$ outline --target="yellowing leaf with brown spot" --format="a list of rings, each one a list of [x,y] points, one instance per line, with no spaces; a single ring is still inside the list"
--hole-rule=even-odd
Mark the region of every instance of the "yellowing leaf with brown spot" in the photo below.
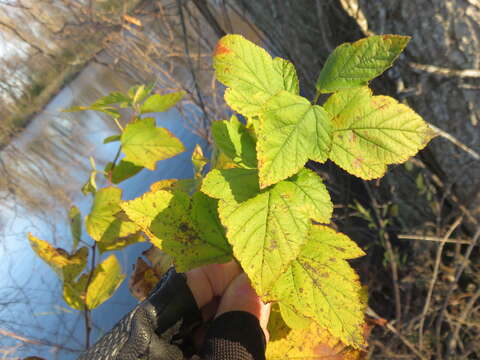
[[[63,280],[68,281],[78,276],[86,266],[88,254],[88,250],[85,246],[79,249],[73,254],[70,254],[63,249],[54,247],[47,242],[36,237],[29,233],[28,237],[31,246],[35,253],[51,267]]]
[[[364,303],[362,299],[362,291],[358,276],[346,260],[364,255],[363,251],[345,235],[337,232],[325,226],[313,225],[310,231],[306,242],[297,258],[291,262],[289,267],[278,279],[264,299],[268,301],[278,301],[289,310],[296,313],[300,316],[312,319],[316,324],[328,330],[333,337],[337,338],[347,345],[360,348],[364,345],[363,331],[364,319]]]
[[[173,191],[157,190],[157,191],[145,194],[139,198],[123,203],[122,207],[131,220],[141,227],[155,245],[173,257],[177,270],[181,272],[203,265],[213,263],[223,263],[231,260],[231,248],[225,237],[224,230],[217,216],[217,201],[201,193],[195,193],[191,198],[187,193],[180,191]]]
[[[375,179],[384,175],[389,164],[395,164],[404,162],[417,153],[420,149],[424,148],[433,135],[433,132],[425,121],[410,108],[387,96],[372,96],[371,90],[365,87],[342,91],[333,94],[327,101],[323,107],[332,115],[333,138],[329,158],[346,171],[363,179]]]
[[[290,329],[283,320],[280,314],[278,307],[273,306],[268,326],[270,336],[270,340],[267,345],[266,356],[266,360],[308,360],[359,360],[363,358],[360,350],[349,347],[345,345],[333,337],[324,329],[313,323],[303,328],[295,329]]]
[[[204,180],[201,191],[212,197],[220,199],[218,209],[220,218],[227,231],[227,238],[233,249],[234,256],[240,263],[260,296],[267,294],[273,285],[301,251],[302,245],[306,242],[307,236],[312,220],[325,223],[329,223],[333,208],[328,192],[320,177],[311,171],[304,169],[294,176],[260,192],[258,185],[258,173],[254,169],[239,169],[215,170],[210,172]]]

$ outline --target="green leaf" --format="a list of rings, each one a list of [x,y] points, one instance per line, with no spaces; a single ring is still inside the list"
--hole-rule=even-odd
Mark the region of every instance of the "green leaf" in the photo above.
[[[89,193],[95,194],[96,190],[97,192],[96,177],[97,172],[96,170],[92,170],[90,173],[88,181],[82,186],[81,191],[84,195],[87,195]]]
[[[70,281],[64,282],[63,287],[63,297],[65,301],[68,305],[74,309],[82,311],[85,310],[85,293],[87,286],[88,278],[88,274],[82,274],[77,280],[71,279]]]
[[[113,169],[111,176],[111,180],[113,184],[118,184],[132,177],[141,171],[144,167],[133,164],[132,162],[121,160]]]
[[[225,200],[233,200],[239,203],[245,201],[259,193],[258,176],[258,171],[254,169],[232,168],[230,169],[224,169],[220,170],[216,169],[210,171],[204,179],[202,183],[201,191],[213,198]]]
[[[218,210],[222,224],[226,227],[228,240],[233,247],[234,256],[241,264],[259,295],[264,295],[270,290],[272,285],[298,255],[311,225],[310,219],[320,222],[329,222],[333,207],[328,193],[320,178],[310,171],[305,169],[301,171],[298,175],[255,194],[253,185],[257,176],[254,171],[239,169],[228,169],[219,171],[213,171],[207,175],[202,186],[202,191],[213,197],[220,198]],[[242,171],[243,179],[239,176],[239,170]],[[251,184],[248,188],[243,184]]]
[[[155,94],[149,97],[142,105],[140,109],[140,114],[158,112],[163,112],[168,110],[175,105],[184,97],[185,93],[183,90],[178,92],[170,93],[165,95]]]
[[[121,135],[112,135],[107,137],[103,140],[103,144],[105,144],[113,142],[120,141]]]
[[[270,99],[265,106],[265,110],[261,115],[260,127],[257,136],[257,153],[259,169],[260,183],[262,188],[289,177],[299,171],[309,159],[322,162],[327,160],[331,144],[331,116],[321,107],[317,105],[311,105],[309,101],[303,97],[282,91]]]
[[[371,90],[365,87],[343,91],[333,94],[323,106],[332,115],[333,137],[331,150],[329,158],[348,172],[364,179],[371,179],[378,178],[384,175],[388,164],[402,163],[422,149],[432,137],[432,132],[427,124],[420,116],[407,106],[399,103],[394,99],[386,96],[372,96]]]
[[[97,242],[114,243],[117,239],[136,233],[138,230],[137,226],[131,222],[124,221],[115,215],[121,211],[120,205],[121,201],[121,189],[114,187],[107,187],[99,190],[95,195],[95,196],[90,214],[86,218],[86,229],[90,236]]]
[[[132,104],[135,105],[140,103],[151,93],[153,89],[155,84],[150,84],[148,85],[140,85],[134,86],[128,90],[128,95],[132,100]]]
[[[89,106],[76,106],[61,110],[64,112],[70,112],[85,111],[90,110],[95,111],[99,111],[105,113],[113,118],[118,118],[122,115],[118,112],[118,110],[113,107],[109,106],[96,106],[93,105]]]
[[[91,106],[92,107],[104,107],[110,105],[119,103],[128,102],[130,101],[130,98],[126,95],[119,92],[113,92],[108,95],[100,98],[94,102]]]
[[[219,150],[231,159],[235,163],[240,166],[248,168],[257,168],[257,163],[255,145],[255,141],[244,125],[233,115],[229,121],[216,121],[212,123],[212,133],[215,143]]]
[[[121,137],[122,148],[125,155],[124,161],[130,162],[136,165],[145,167],[151,170],[155,170],[157,161],[166,159],[177,155],[186,150],[181,141],[165,128],[157,128],[155,125],[155,119],[151,118],[144,118],[127,125]]]
[[[79,243],[81,238],[82,228],[82,219],[80,211],[77,207],[73,205],[73,206],[70,207],[69,214],[68,214],[70,222],[70,228],[72,237],[73,247],[74,250],[77,249]]]
[[[266,51],[239,35],[226,35],[218,41],[214,55],[214,63],[216,78],[229,88],[225,94],[225,100],[234,110],[246,116],[251,116],[259,113],[263,104],[272,96],[281,90],[298,91],[298,82],[294,67],[288,61],[281,59],[274,61]]]
[[[115,241],[111,242],[102,241],[98,243],[98,248],[101,254],[108,251],[120,250],[132,244],[140,242],[144,242],[145,240],[144,236],[139,232],[115,239]]]
[[[94,269],[86,294],[86,304],[89,309],[94,309],[109,299],[121,284],[125,277],[122,271],[120,264],[114,255],[111,255],[107,258]]]
[[[173,257],[177,270],[183,272],[202,265],[213,263],[223,263],[231,260],[231,248],[225,238],[224,231],[218,219],[216,211],[217,201],[201,193],[194,194],[192,198],[186,193],[178,191],[173,193],[165,190],[159,190],[155,192],[146,193],[142,197],[123,203],[122,207],[127,215],[147,233],[154,244]]]
[[[281,76],[283,81],[283,85],[282,89],[294,94],[298,94],[300,93],[298,77],[297,78],[296,70],[293,64],[289,61],[279,57],[273,58],[273,65],[276,70]]]
[[[312,322],[312,320],[306,317],[300,315],[296,310],[289,306],[282,303],[278,303],[280,312],[285,323],[292,329],[303,329],[309,327]]]
[[[206,165],[208,161],[204,156],[202,148],[197,144],[193,150],[191,159],[193,166],[195,179],[201,179],[203,170]]]
[[[63,249],[54,247],[47,242],[36,237],[29,233],[28,238],[31,246],[35,253],[44,261],[60,276],[62,280],[67,281],[74,278],[80,274],[86,266],[88,254],[88,250],[85,246],[79,249],[73,254],[70,254]]]
[[[363,331],[364,316],[363,311],[362,291],[358,276],[346,260],[365,255],[362,250],[344,234],[338,233],[328,227],[316,225],[312,227],[307,241],[297,258],[291,263],[286,272],[282,274],[264,300],[276,300],[292,309],[301,316],[313,319],[319,325],[346,344],[359,348],[364,344]]]
[[[378,76],[391,66],[394,61],[404,49],[409,41],[411,37],[396,35],[381,35],[377,36],[371,36],[352,43],[346,43],[338,46],[328,58],[320,73],[316,86],[318,92],[325,93],[367,85],[369,81]]]

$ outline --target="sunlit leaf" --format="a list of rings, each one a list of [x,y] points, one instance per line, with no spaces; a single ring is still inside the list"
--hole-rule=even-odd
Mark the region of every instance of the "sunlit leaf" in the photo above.
[[[103,144],[105,144],[113,142],[120,141],[121,135],[112,135],[107,137],[103,140]]]
[[[192,155],[191,160],[193,165],[194,171],[194,175],[196,179],[200,179],[202,177],[202,173],[204,168],[208,162],[203,153],[203,151],[201,147],[197,144],[194,149]]]
[[[81,191],[84,195],[86,195],[90,193],[95,194],[96,190],[97,192],[96,178],[97,172],[95,169],[91,171],[87,182],[82,186]]]
[[[101,254],[108,251],[120,250],[132,244],[145,241],[144,236],[140,233],[135,233],[126,236],[117,238],[111,242],[104,241],[98,242],[98,248]]]
[[[70,228],[72,237],[73,247],[74,250],[77,249],[79,243],[81,238],[82,230],[82,219],[80,211],[75,205],[71,206],[68,214],[70,223]]]
[[[218,220],[216,210],[218,202],[201,193],[194,194],[192,198],[186,193],[178,191],[173,193],[163,190],[159,190],[153,193],[148,193],[137,199],[123,203],[122,207],[130,218],[142,228],[145,232],[151,236],[151,241],[160,248],[173,257],[177,270],[183,272],[199,266],[211,263],[223,263],[231,260],[231,248],[225,238],[223,227]]]
[[[265,110],[261,115],[260,129],[257,135],[258,139],[257,145],[260,182],[262,188],[284,179],[298,172],[309,159],[322,162],[327,160],[331,144],[331,116],[321,107],[317,105],[311,105],[309,101],[303,97],[282,91],[270,99],[265,106]]]
[[[154,87],[154,84],[151,84],[147,85],[140,85],[134,86],[129,89],[128,94],[132,101],[132,104],[135,105],[141,103],[152,91]]]
[[[239,35],[230,34],[221,38],[217,44],[214,55],[215,78],[230,88],[225,92],[225,101],[236,111],[247,116],[258,114],[263,104],[272,96],[281,90],[298,91],[298,82],[294,67],[285,60],[281,59],[275,60],[263,49]]]
[[[329,222],[333,207],[327,190],[319,177],[310,171],[305,169],[296,176],[257,193],[254,186],[257,174],[253,171],[242,169],[228,169],[209,173],[205,179],[201,189],[204,193],[220,199],[218,210],[222,223],[226,227],[228,241],[232,244],[234,256],[241,264],[259,295],[266,295],[273,284],[300,252],[301,248],[304,243],[311,224],[310,219],[320,222]],[[243,184],[252,184],[247,186]]]
[[[70,281],[64,282],[63,287],[63,297],[66,303],[72,308],[80,311],[85,310],[85,296],[88,280],[88,274],[83,274],[77,279],[71,279]]]
[[[89,309],[94,309],[109,299],[121,284],[125,277],[122,271],[120,264],[114,255],[111,255],[103,261],[94,269],[86,294],[86,304]]]
[[[325,104],[325,109],[332,115],[333,135],[332,145],[329,158],[348,172],[364,179],[373,179],[383,176],[386,171],[388,164],[402,163],[422,149],[432,137],[432,132],[426,122],[410,108],[387,96],[372,96],[371,90],[365,87],[342,91],[332,95]]]
[[[157,161],[167,159],[179,154],[185,150],[183,143],[165,128],[157,128],[155,125],[155,119],[151,118],[145,118],[129,124],[125,128],[121,137],[122,149],[125,154],[124,161],[128,161],[136,165],[145,167],[151,170],[155,170]]]
[[[270,334],[270,340],[267,345],[266,354],[266,360],[298,360],[302,359],[321,360],[359,360],[364,358],[364,354],[360,350],[351,348],[340,342],[337,338],[333,337],[323,328],[312,322],[304,328],[292,329],[284,322],[277,306],[273,305],[268,326],[268,330]]]
[[[35,253],[44,261],[60,276],[62,280],[67,281],[74,278],[80,274],[86,266],[88,254],[88,249],[85,247],[80,248],[75,253],[70,254],[63,249],[54,247],[47,242],[36,237],[29,233],[28,237],[31,246]]]
[[[125,102],[129,102],[130,100],[128,96],[119,92],[113,92],[108,95],[100,98],[90,105],[93,107],[104,107],[109,105],[121,103]]]
[[[257,164],[255,145],[255,141],[244,125],[233,115],[229,121],[216,121],[212,123],[212,133],[215,143],[219,150],[227,156],[236,164],[243,167],[251,168],[255,168]]]
[[[316,86],[318,91],[325,93],[367,85],[369,81],[378,76],[391,66],[394,61],[404,49],[411,38],[407,36],[393,35],[379,35],[365,38],[352,43],[346,43],[339,46],[334,51],[328,58],[320,73]]]
[[[163,112],[168,110],[174,106],[184,97],[185,93],[183,90],[178,92],[170,93],[165,95],[155,94],[149,97],[142,105],[140,109],[140,113],[142,114],[146,113]]]
[[[121,189],[114,187],[107,187],[101,189],[96,193],[90,214],[86,218],[86,229],[90,236],[97,242],[113,243],[119,238],[125,237],[138,231],[138,227],[134,223],[130,222],[124,221],[115,216],[119,212],[121,211],[120,205],[121,199]]]
[[[363,251],[345,235],[324,226],[314,225],[309,232],[308,239],[297,258],[291,262],[287,270],[277,280],[265,298],[265,300],[277,300],[300,315],[312,319],[320,326],[328,330],[331,335],[339,339],[344,343],[356,347],[360,347],[364,344],[363,331],[364,318],[361,286],[356,273],[345,260],[355,258],[364,255]]]

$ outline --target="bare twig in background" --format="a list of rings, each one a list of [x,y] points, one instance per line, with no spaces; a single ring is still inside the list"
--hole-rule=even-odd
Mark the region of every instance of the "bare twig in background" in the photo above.
[[[469,245],[468,244],[472,245],[472,241],[468,240],[456,239],[447,239],[446,241],[442,238],[434,236],[427,236],[411,234],[401,234],[397,236],[400,239],[417,240],[426,241],[441,242],[445,241],[446,243],[465,244]]]
[[[480,154],[467,146],[453,136],[447,132],[431,124],[428,125],[437,133],[444,138],[448,140],[463,150],[471,156],[476,160],[480,160]]]
[[[440,67],[433,65],[429,65],[412,62],[408,62],[408,65],[415,71],[431,73],[431,74],[443,76],[450,76],[464,78],[480,78],[480,70],[474,69],[465,69],[461,70],[448,68]]]
[[[474,236],[469,246],[466,251],[462,262],[458,267],[454,281],[451,284],[446,295],[438,318],[436,322],[436,326],[435,333],[438,341],[439,347],[442,342],[440,341],[441,329],[446,312],[448,306],[450,302],[450,298],[458,284],[458,282],[469,262],[470,257],[474,247],[477,245],[478,240],[480,236],[480,228]],[[450,347],[450,343],[447,343],[448,345],[446,357],[449,358],[451,350],[454,348]],[[442,349],[437,349],[437,352],[439,352]]]
[[[459,217],[450,227],[439,246],[437,250],[433,273],[424,306],[421,316],[419,326],[419,347],[422,351],[423,343],[423,330],[425,318],[427,313],[429,309],[433,291],[438,275],[443,249],[445,244],[448,239],[461,223],[463,218]]]
[[[400,333],[399,332],[391,323],[387,322],[385,326],[388,330],[397,336],[411,351],[421,359],[423,360],[427,360],[428,358],[424,355],[407,339]],[[368,316],[369,316],[375,319],[381,319],[381,318],[374,310],[369,307],[368,307],[366,312]]]

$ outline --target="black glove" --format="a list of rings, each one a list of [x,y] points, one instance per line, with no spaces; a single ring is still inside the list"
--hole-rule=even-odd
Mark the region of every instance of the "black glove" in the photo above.
[[[172,267],[162,278],[157,286],[148,297],[126,316],[110,331],[103,336],[94,346],[83,353],[77,360],[180,360],[186,358],[182,349],[187,348],[184,343],[185,335],[190,334],[194,327],[201,324],[201,315],[194,298],[186,282],[185,274],[178,274]],[[205,360],[265,360],[265,338],[257,318],[249,313],[241,311],[233,311],[221,315],[212,322],[208,330],[203,346],[202,353]],[[188,352],[188,358],[192,352]]]
[[[173,343],[174,337],[179,338],[180,328],[192,327],[201,322],[201,316],[191,292],[186,282],[185,274],[179,274],[172,268],[164,275],[159,283],[146,300],[141,303],[118,323],[114,328],[103,336],[95,345],[80,356],[77,360],[178,360],[183,359],[183,353],[177,345]]]

